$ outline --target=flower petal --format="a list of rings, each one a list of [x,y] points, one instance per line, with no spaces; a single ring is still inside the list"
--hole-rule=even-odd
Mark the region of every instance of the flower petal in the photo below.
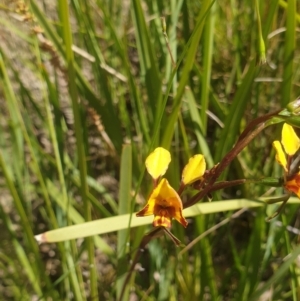
[[[148,198],[150,199],[147,202],[147,203],[143,209],[136,213],[136,216],[144,216],[153,215],[154,213],[155,199]]]
[[[296,134],[293,128],[293,127],[286,123],[284,123],[282,130],[282,139],[281,141],[286,153],[290,156],[294,155],[298,150],[300,146],[300,140],[298,136]]]
[[[154,192],[151,197],[156,194],[156,205],[157,205],[161,208],[167,209],[169,213],[171,218],[174,218],[185,227],[186,227],[188,223],[185,219],[182,214],[182,208],[183,210],[182,202],[178,194],[175,190],[168,182],[164,177],[160,182],[159,184],[153,192]],[[156,209],[157,211],[157,207],[155,205],[154,212],[155,216],[157,214]]]
[[[276,150],[276,154],[275,158],[277,162],[281,165],[282,165],[286,172],[288,172],[287,166],[287,162],[286,157],[281,144],[279,141],[274,141],[272,145],[273,145],[274,149]]]
[[[165,174],[166,171],[171,160],[171,157],[170,152],[165,149],[161,147],[157,147],[147,158],[145,163],[148,172],[152,177],[152,178],[156,180],[157,179],[161,176]]]
[[[204,157],[201,153],[190,158],[188,163],[187,164],[184,168],[182,174],[182,182],[186,185],[190,184],[198,180],[204,175],[206,168],[206,162]]]
[[[185,219],[182,214],[182,208],[183,210],[182,202],[178,194],[172,186],[168,182],[164,177],[159,183],[157,187],[153,190],[149,198],[145,207],[135,215],[142,216],[154,214],[154,219],[153,224],[156,228],[156,226],[161,226],[169,228],[171,225],[171,221],[173,217],[179,222],[185,227],[186,227],[188,223]]]
[[[297,173],[297,174],[293,176],[290,180],[286,181],[285,185],[284,185],[286,189],[294,193],[300,198],[300,172]]]

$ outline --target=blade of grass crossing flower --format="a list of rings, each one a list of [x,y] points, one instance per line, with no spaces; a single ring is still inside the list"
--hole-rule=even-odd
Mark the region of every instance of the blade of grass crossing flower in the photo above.
[[[36,235],[36,239],[41,242],[55,242],[79,238],[88,236],[99,235],[121,230],[128,228],[129,221],[131,218],[131,228],[151,224],[153,221],[153,217],[149,216],[141,218],[134,215],[126,214],[124,215],[111,217],[66,227],[49,231]],[[236,210],[244,207],[251,208],[266,206],[267,202],[263,199],[259,200],[235,199],[235,200],[218,201],[203,203],[199,203],[191,207],[184,209],[183,214],[186,217],[196,216],[202,214],[208,214],[220,212]],[[288,204],[299,204],[300,200],[297,198],[290,198]]]
[[[70,98],[71,98],[74,118],[76,142],[77,153],[79,162],[80,177],[81,183],[81,195],[84,205],[84,216],[86,221],[91,221],[91,207],[87,197],[88,189],[86,180],[87,176],[87,171],[84,144],[82,134],[82,124],[80,116],[78,100],[77,87],[75,81],[76,75],[74,57],[72,49],[72,35],[69,16],[69,8],[68,1],[64,0],[60,0],[59,3],[60,16],[63,27],[63,38],[65,46],[65,54],[67,65],[68,82]],[[87,238],[86,243],[90,272],[90,293],[92,298],[98,299],[97,277],[94,259],[94,246],[92,238]]]
[[[284,47],[284,52],[283,63],[284,67],[283,72],[283,80],[281,90],[282,91],[281,96],[281,103],[283,107],[287,105],[293,98],[292,90],[293,78],[294,80],[293,73],[293,67],[294,55],[296,44],[296,15],[297,9],[296,4],[296,0],[288,0],[287,2],[288,4],[286,12],[286,27]]]
[[[131,199],[132,177],[132,149],[131,145],[124,145],[121,158],[120,175],[119,205],[118,210],[119,215],[130,213],[131,207]],[[123,264],[120,260],[127,252],[127,243],[129,238],[130,224],[129,224],[127,229],[119,231],[117,237],[117,242],[118,264]],[[117,281],[116,287],[117,293],[117,299],[119,299],[121,294],[126,275],[122,275]],[[123,297],[126,301],[129,297],[129,290],[126,290]]]

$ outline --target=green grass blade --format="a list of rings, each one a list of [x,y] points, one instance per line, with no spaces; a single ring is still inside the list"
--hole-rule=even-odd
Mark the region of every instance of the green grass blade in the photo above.
[[[12,238],[12,242],[14,250],[21,264],[23,270],[26,274],[31,284],[34,289],[36,294],[42,299],[40,300],[44,300],[43,295],[42,288],[40,285],[37,273],[35,264],[29,261],[28,256],[25,254],[27,253],[18,240],[15,233],[14,234],[13,225],[11,219],[4,212],[2,206],[0,206],[0,213],[1,219],[7,228]]]
[[[248,300],[250,301],[254,301],[258,300],[261,295],[272,286],[274,286],[280,282],[286,275],[286,274],[289,270],[291,265],[293,265],[295,260],[296,260],[300,253],[300,246],[299,246],[295,248],[293,252],[291,252],[284,262],[273,275],[273,276],[264,283],[257,291],[252,294]]]
[[[208,145],[203,135],[201,130],[201,126],[202,122],[200,118],[199,110],[197,107],[195,99],[193,94],[191,90],[190,89],[186,89],[185,95],[186,95],[187,100],[192,123],[193,127],[193,130],[197,138],[197,140],[199,147],[199,152],[201,151],[205,158],[208,166],[212,167],[214,164],[210,150]]]
[[[141,6],[141,2],[138,0],[133,0],[131,5],[132,15],[135,27],[137,44],[139,55],[142,75],[145,79],[146,89],[147,89],[148,99],[153,115],[156,109],[158,99],[160,99],[161,87],[161,82],[159,74],[155,57],[155,52],[153,48],[152,43],[150,39],[149,33]]]
[[[201,5],[201,9],[197,18],[197,22],[193,33],[191,36],[190,41],[187,45],[188,49],[186,53],[185,59],[185,63],[182,72],[181,77],[173,103],[172,112],[169,117],[164,132],[162,139],[161,145],[168,149],[171,143],[173,135],[175,124],[177,120],[179,111],[181,107],[181,103],[183,94],[188,80],[190,72],[193,66],[195,57],[199,44],[202,34],[206,18],[212,5],[214,1],[205,0]]]
[[[239,87],[237,92],[231,105],[230,111],[228,112],[221,135],[217,145],[216,144],[215,162],[219,162],[224,155],[229,151],[234,144],[237,138],[239,132],[240,126],[241,121],[247,105],[250,99],[249,93],[255,76],[257,73],[257,69],[256,64],[254,59],[246,69],[245,75],[240,86]]]
[[[76,76],[74,56],[72,48],[72,35],[69,14],[69,6],[67,0],[60,0],[59,3],[60,15],[63,28],[63,37],[65,45],[65,54],[67,65],[68,82],[69,86],[69,92],[72,103],[75,127],[76,146],[79,164],[81,187],[81,195],[84,206],[84,216],[86,221],[91,221],[91,207],[88,198],[88,187],[86,179],[87,177],[87,170],[85,153],[82,128],[82,123],[80,115],[80,110],[78,102],[79,101],[78,97],[77,88],[75,80]],[[93,298],[98,299],[97,278],[94,257],[94,246],[92,238],[87,238],[86,245],[90,270],[90,293]]]
[[[111,217],[62,228],[50,231],[37,235],[36,234],[36,239],[41,242],[55,242],[73,239],[100,234],[108,233],[125,229],[127,229],[130,220],[132,217],[131,224],[130,224],[132,228],[144,225],[148,225],[152,223],[153,217],[149,216],[145,217],[137,217],[133,214],[126,214],[124,215]],[[236,200],[217,201],[206,203],[200,203],[184,210],[184,216],[189,217],[196,216],[200,214],[208,214],[227,211],[237,210],[245,207],[252,208],[266,206],[266,203],[262,200],[255,201],[244,199],[238,199]],[[296,204],[300,203],[299,199],[295,198],[290,198],[288,204]]]
[[[119,215],[130,213],[131,207],[131,203],[132,171],[132,150],[131,145],[124,145],[122,154],[121,158],[120,175],[119,205],[118,211]],[[117,235],[117,249],[119,265],[125,264],[121,260],[127,252],[127,244],[129,236],[128,231],[130,228],[124,230],[120,230]],[[117,281],[116,285],[117,295],[117,299],[119,299],[121,294],[125,279],[127,275],[122,275]],[[123,296],[124,300],[129,298],[129,290],[126,290]],[[121,266],[118,266],[119,269],[125,268]]]
[[[289,102],[293,100],[292,88],[293,80],[293,75],[294,55],[296,47],[296,10],[297,12],[296,5],[297,0],[289,0],[286,12],[286,29],[284,47],[284,52],[283,63],[284,67],[283,74],[283,78],[281,94],[281,102],[282,106],[286,106]]]
[[[216,3],[214,3],[211,8],[209,13],[206,19],[204,30],[203,55],[203,70],[201,90],[201,99],[200,103],[201,107],[201,118],[203,127],[202,130],[205,136],[207,131],[207,111],[209,107],[209,102],[210,84],[211,78],[212,62],[214,34],[215,13],[216,7]]]

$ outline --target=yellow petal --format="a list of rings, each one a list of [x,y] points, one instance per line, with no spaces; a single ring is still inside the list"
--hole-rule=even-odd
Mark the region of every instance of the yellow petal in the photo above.
[[[135,214],[137,215],[135,216],[144,216],[153,215],[154,213],[155,200],[150,198],[149,199],[146,204],[144,208]]]
[[[174,206],[182,208],[182,203],[180,198],[178,194],[175,189],[171,186],[167,180],[167,179],[163,178],[158,185],[153,191],[149,199],[155,199],[155,203],[164,207],[167,207]]]
[[[171,157],[170,152],[165,149],[161,147],[157,147],[147,158],[145,163],[148,172],[152,177],[152,178],[156,180],[157,179],[161,176],[165,174],[166,171],[171,160]]]
[[[186,185],[190,184],[198,180],[204,175],[206,168],[206,164],[204,156],[200,154],[199,154],[190,158],[188,163],[184,168],[182,174],[182,182]]]
[[[295,154],[298,150],[300,146],[300,140],[298,136],[296,134],[292,126],[288,125],[289,124],[284,123],[282,130],[282,139],[281,141],[286,153],[291,156]]]
[[[290,180],[286,181],[285,186],[286,189],[294,193],[300,198],[300,173],[295,174]]]
[[[149,198],[145,207],[141,211],[137,213],[137,216],[141,216],[154,214],[154,219],[153,224],[156,228],[156,226],[163,226],[169,228],[171,225],[171,219],[174,218],[179,222],[185,227],[186,227],[188,223],[183,216],[182,213],[183,206],[180,197],[173,187],[171,186],[165,178],[163,178],[158,185],[152,192]]]
[[[278,141],[274,141],[272,145],[273,145],[274,149],[276,150],[276,154],[275,158],[277,162],[281,165],[282,165],[286,172],[288,172],[287,167],[287,162],[285,154],[282,148],[282,146],[280,142]]]

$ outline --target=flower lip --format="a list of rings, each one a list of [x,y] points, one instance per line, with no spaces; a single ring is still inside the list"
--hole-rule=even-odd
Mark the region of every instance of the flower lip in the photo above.
[[[185,219],[182,214],[182,208],[183,210],[182,202],[179,196],[172,186],[168,182],[164,177],[158,185],[152,192],[149,198],[145,207],[135,215],[139,216],[154,215],[154,219],[153,226],[163,226],[168,228],[171,226],[171,222],[172,218],[176,219],[180,223],[185,227],[186,227],[188,223]]]

